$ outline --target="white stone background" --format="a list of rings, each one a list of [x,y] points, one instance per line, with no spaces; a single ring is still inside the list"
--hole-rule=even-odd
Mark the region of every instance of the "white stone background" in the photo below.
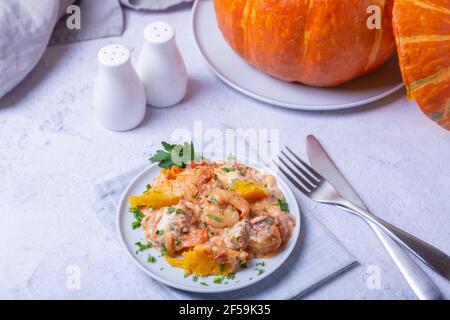
[[[374,213],[450,253],[450,133],[436,126],[423,115],[413,102],[408,102],[403,91],[365,107],[352,110],[331,112],[305,112],[282,109],[255,101],[236,92],[217,79],[207,68],[194,45],[190,21],[190,6],[162,13],[126,11],[126,31],[122,37],[76,43],[49,48],[36,68],[21,85],[0,101],[0,298],[112,299],[159,299],[158,293],[147,291],[148,277],[136,268],[119,245],[97,219],[89,204],[94,181],[125,171],[143,162],[162,139],[166,141],[175,128],[192,129],[193,120],[202,120],[211,128],[221,128],[224,124],[242,128],[280,128],[281,140],[305,155],[305,137],[311,133],[318,136],[334,159]],[[104,130],[94,120],[91,98],[96,68],[96,53],[105,44],[116,41],[135,49],[134,59],[140,47],[142,29],[152,19],[164,19],[173,25],[178,33],[178,43],[187,65],[190,81],[188,96],[180,105],[167,109],[150,109],[144,122],[138,129],[125,133],[115,133]],[[312,212],[358,259],[360,264],[307,295],[305,299],[415,299],[413,293],[371,230],[359,219],[336,209],[311,202],[303,197],[300,205],[302,210]],[[81,268],[81,290],[69,290],[66,286],[67,276],[66,269],[71,264]],[[377,264],[381,270],[381,289],[371,290],[367,286],[367,268]],[[450,294],[450,284],[427,269],[427,272],[448,298]]]

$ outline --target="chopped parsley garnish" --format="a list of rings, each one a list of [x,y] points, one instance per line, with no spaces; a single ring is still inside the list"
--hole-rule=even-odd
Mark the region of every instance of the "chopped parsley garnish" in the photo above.
[[[146,187],[146,191],[148,191],[153,187],[149,184],[147,184]]]
[[[287,212],[289,212],[289,207],[287,202],[283,199],[279,199],[278,198],[277,203],[280,207],[282,211]]]
[[[220,267],[220,271],[222,274],[225,270],[225,265],[224,264],[220,264],[219,267]]]
[[[184,241],[184,238],[183,237],[179,237],[181,238],[177,239],[176,244],[176,246],[182,246]]]
[[[266,271],[264,269],[257,269],[257,275],[261,275]]]
[[[187,164],[191,162],[196,160],[195,152],[194,150],[193,143],[186,143],[176,145],[162,142],[163,150],[158,150],[149,160],[154,163],[158,163],[160,167],[165,168],[170,168],[175,165],[181,168],[185,168]]]
[[[161,246],[161,256],[166,256],[167,254],[167,249],[164,243],[162,243]]]
[[[167,209],[167,213],[170,214],[174,213],[175,212],[175,208],[174,207],[170,207]]]
[[[141,227],[141,221],[133,221],[131,225],[131,226],[133,230],[138,228]]]
[[[242,263],[240,266],[240,267],[246,269],[244,268],[248,268],[248,264],[246,263]]]
[[[220,277],[217,277],[212,281],[217,284],[222,284],[222,283],[224,279],[224,277],[222,276],[218,276]]]
[[[160,236],[164,235],[165,231],[162,229],[160,229],[156,231],[156,234]]]
[[[185,212],[185,211],[181,209],[177,209],[176,212],[177,215],[183,214],[184,216]]]
[[[135,244],[138,248],[138,250],[136,252],[137,255],[138,253],[146,250],[152,248],[152,243],[148,242],[149,243],[144,243],[144,244],[140,242],[136,242]]]
[[[143,217],[144,219],[144,214],[142,213],[138,207],[133,207],[129,209],[129,212],[132,213],[135,219],[135,221],[133,221],[131,225],[132,229],[136,229],[140,227],[141,227],[142,221]]]
[[[264,261],[256,263],[256,266],[260,266],[265,267],[265,262]]]
[[[156,258],[150,255],[147,257],[147,262],[150,263],[155,263],[156,262]]]
[[[193,198],[198,199],[200,195],[200,193],[198,191],[194,194]]]
[[[217,222],[222,222],[223,220],[223,219],[217,216],[209,214],[207,214],[207,217],[216,221]]]
[[[200,285],[208,287],[208,284],[204,282],[200,282]]]
[[[235,278],[235,273],[230,273],[225,277],[229,280],[234,280]]]
[[[198,280],[198,276],[196,275],[195,275],[192,277],[192,281],[195,282],[199,281]]]
[[[223,171],[228,173],[234,170],[232,168],[224,167],[220,169],[224,170]]]

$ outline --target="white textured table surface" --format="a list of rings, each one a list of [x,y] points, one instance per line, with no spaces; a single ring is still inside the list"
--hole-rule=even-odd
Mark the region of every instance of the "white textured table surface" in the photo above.
[[[127,25],[124,37],[97,40],[49,48],[37,67],[22,84],[0,102],[0,298],[147,298],[159,298],[158,293],[146,290],[147,277],[135,267],[115,240],[106,232],[90,207],[93,181],[122,172],[145,161],[151,148],[169,137],[175,128],[192,129],[194,120],[203,120],[208,128],[223,128],[225,124],[240,128],[269,128],[280,129],[281,140],[304,153],[306,135],[312,133],[318,136],[339,166],[371,209],[380,216],[450,253],[450,133],[438,127],[424,117],[414,103],[407,102],[403,91],[364,108],[347,111],[311,113],[281,109],[254,101],[234,91],[221,82],[207,69],[194,45],[190,25],[190,7],[163,13],[126,12]],[[94,78],[96,73],[96,52],[105,44],[116,41],[139,50],[142,30],[149,21],[156,18],[168,20],[178,31],[178,43],[185,59],[190,77],[189,93],[184,102],[176,107],[164,110],[150,109],[143,125],[130,133],[114,133],[103,129],[94,122],[91,98]],[[359,265],[307,295],[308,299],[413,299],[414,295],[372,231],[356,217],[302,198],[301,210],[313,212],[358,259]],[[72,265],[79,266],[81,273],[81,289],[73,290],[67,287],[67,268]],[[381,289],[368,289],[368,272],[374,264],[381,272]],[[435,274],[428,272],[446,296],[450,298],[450,284]]]

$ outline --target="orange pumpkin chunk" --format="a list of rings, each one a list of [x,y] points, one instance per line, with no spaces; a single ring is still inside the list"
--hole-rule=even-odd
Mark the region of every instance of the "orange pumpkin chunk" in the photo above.
[[[130,206],[135,207],[149,207],[159,209],[159,208],[171,206],[177,204],[181,198],[179,196],[164,192],[163,190],[152,189],[140,196],[131,196],[129,200]]]
[[[269,194],[266,188],[265,188],[258,183],[249,181],[241,180],[237,180],[232,183],[231,190],[235,192],[241,196],[248,201],[252,202],[253,201],[258,201],[268,197]]]

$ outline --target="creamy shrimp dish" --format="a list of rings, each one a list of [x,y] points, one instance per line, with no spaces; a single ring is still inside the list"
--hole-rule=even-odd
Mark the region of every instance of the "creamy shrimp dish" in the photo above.
[[[172,266],[183,268],[186,274],[194,273],[200,276],[227,274],[235,272],[250,259],[275,255],[289,240],[296,223],[295,218],[289,213],[289,209],[273,175],[255,169],[235,160],[215,162],[204,160],[198,163],[191,163],[182,168],[175,165],[169,168],[162,169],[160,173],[141,196],[131,196],[129,200],[132,209],[140,214],[141,218],[137,227],[141,227],[149,244],[160,252]]]

